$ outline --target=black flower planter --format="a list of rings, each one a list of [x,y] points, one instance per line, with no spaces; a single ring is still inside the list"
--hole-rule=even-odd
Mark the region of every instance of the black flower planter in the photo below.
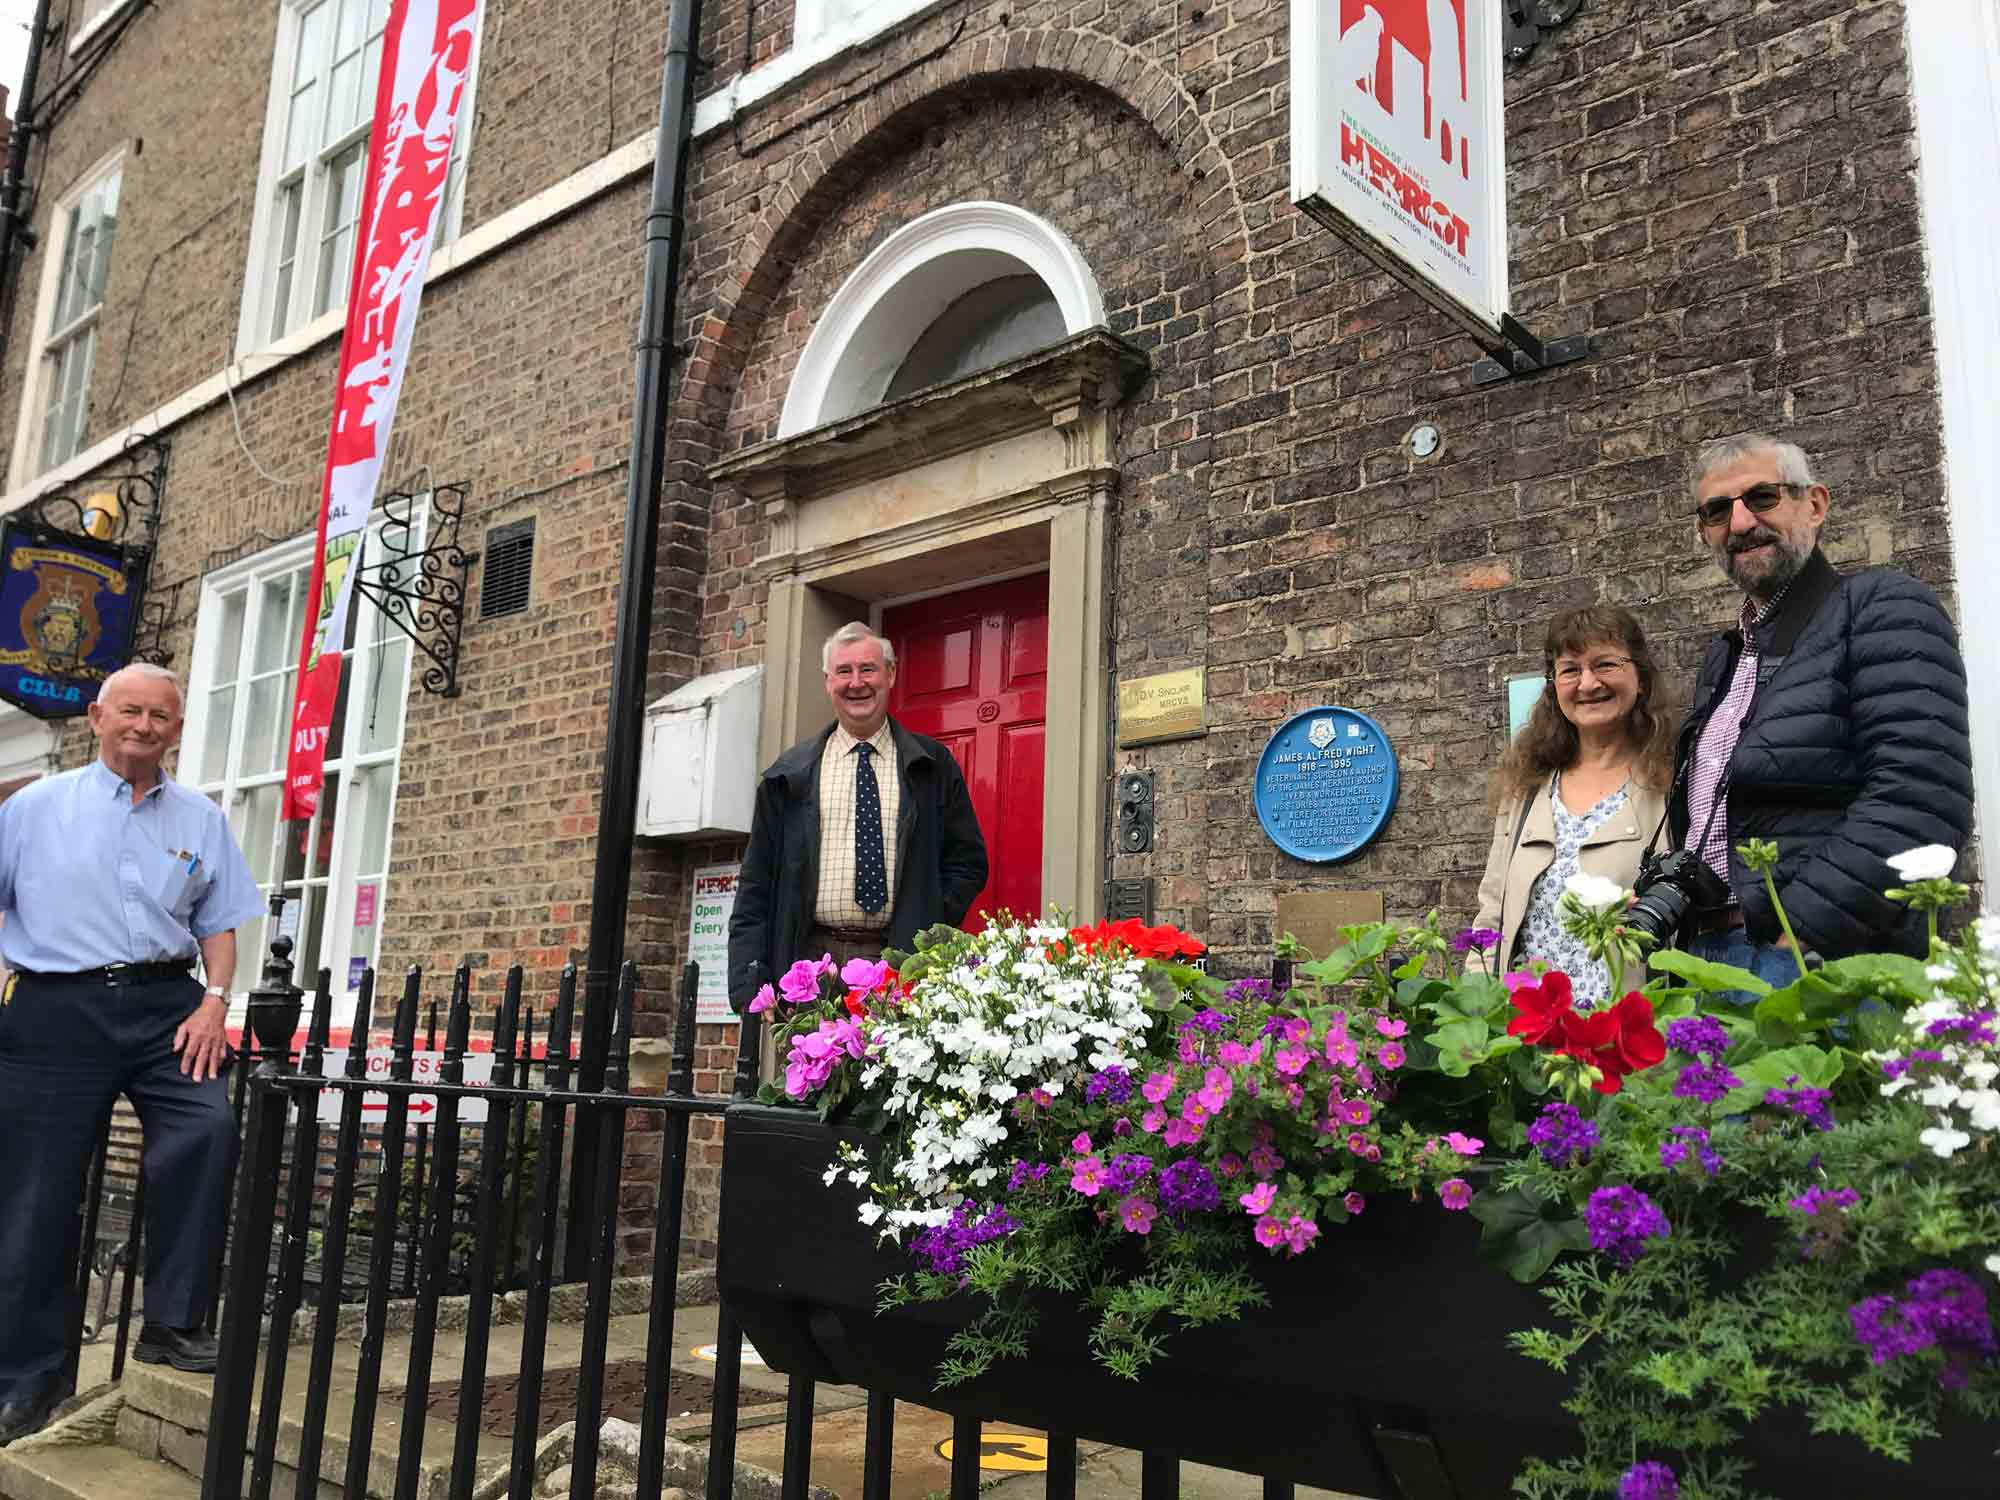
[[[971,1304],[925,1304],[878,1314],[878,1284],[910,1269],[906,1255],[880,1247],[855,1217],[858,1193],[821,1182],[844,1133],[797,1111],[743,1104],[728,1111],[718,1271],[721,1292],[764,1361],[777,1371],[889,1392],[900,1399],[1365,1496],[1474,1500],[1504,1496],[1524,1455],[1558,1456],[1574,1449],[1573,1424],[1560,1408],[1569,1382],[1512,1350],[1509,1333],[1547,1321],[1546,1302],[1477,1256],[1477,1222],[1434,1206],[1378,1200],[1359,1220],[1330,1233],[1307,1256],[1267,1261],[1262,1275],[1271,1303],[1233,1322],[1170,1334],[1165,1353],[1135,1382],[1116,1378],[1091,1359],[1085,1319],[1057,1301],[1043,1309],[1031,1359],[998,1365],[974,1383],[936,1391],[936,1365]],[[1915,1493],[1955,1500],[2000,1495],[1994,1434],[1959,1430],[1906,1466],[1878,1461],[1849,1439],[1811,1437],[1794,1411],[1761,1420],[1751,1436],[1756,1488],[1787,1497]]]

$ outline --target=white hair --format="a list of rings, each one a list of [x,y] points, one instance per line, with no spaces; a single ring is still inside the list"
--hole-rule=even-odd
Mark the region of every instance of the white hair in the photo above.
[[[1794,488],[1808,488],[1818,483],[1807,455],[1799,446],[1764,433],[1750,432],[1722,438],[1709,443],[1695,457],[1689,469],[1689,486],[1691,497],[1700,500],[1700,485],[1711,472],[1757,454],[1769,453],[1775,462],[1780,482]]]
[[[135,661],[111,673],[99,688],[100,697],[120,678],[138,679],[166,683],[173,688],[179,708],[185,710],[185,691],[177,675],[166,668],[149,662]]]
[[[878,644],[885,667],[893,671],[896,665],[895,651],[891,643],[864,622],[854,621],[842,626],[825,640],[822,650],[822,673],[831,672],[833,651],[839,646],[864,641],[872,641]]]

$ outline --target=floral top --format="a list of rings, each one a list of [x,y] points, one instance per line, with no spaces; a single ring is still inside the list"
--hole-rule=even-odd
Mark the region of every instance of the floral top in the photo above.
[[[1581,944],[1565,930],[1558,908],[1567,879],[1579,872],[1579,850],[1601,825],[1627,803],[1629,784],[1622,785],[1582,814],[1571,813],[1560,797],[1560,774],[1551,778],[1549,793],[1555,832],[1555,852],[1551,865],[1537,880],[1530,893],[1522,930],[1522,958],[1540,961],[1569,975],[1577,1008],[1591,1010],[1609,999],[1610,978],[1606,964],[1589,956]]]

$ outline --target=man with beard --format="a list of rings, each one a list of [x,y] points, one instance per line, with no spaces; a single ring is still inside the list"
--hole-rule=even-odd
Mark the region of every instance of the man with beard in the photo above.
[[[1900,884],[1887,858],[1925,844],[1962,850],[1973,819],[1966,680],[1953,625],[1929,587],[1887,567],[1838,574],[1818,548],[1830,498],[1800,447],[1764,434],[1749,434],[1712,443],[1695,458],[1690,473],[1697,531],[1719,565],[1746,596],[1738,624],[1709,643],[1679,740],[1668,814],[1674,848],[1695,851],[1728,893],[1691,913],[1683,944],[1697,956],[1746,968],[1778,986],[1799,976],[1761,877],[1747,867],[1737,848],[1751,838],[1772,841],[1780,852],[1774,882],[1799,945],[1828,959],[1869,951],[1924,952],[1925,922],[1883,892]]]

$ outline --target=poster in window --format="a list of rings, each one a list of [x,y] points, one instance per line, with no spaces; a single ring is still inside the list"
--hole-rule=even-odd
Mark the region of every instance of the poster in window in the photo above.
[[[740,863],[697,868],[693,873],[689,959],[700,967],[695,1019],[700,1023],[733,1023],[739,1018],[731,1007],[727,986],[728,960],[728,928],[736,897]]]

